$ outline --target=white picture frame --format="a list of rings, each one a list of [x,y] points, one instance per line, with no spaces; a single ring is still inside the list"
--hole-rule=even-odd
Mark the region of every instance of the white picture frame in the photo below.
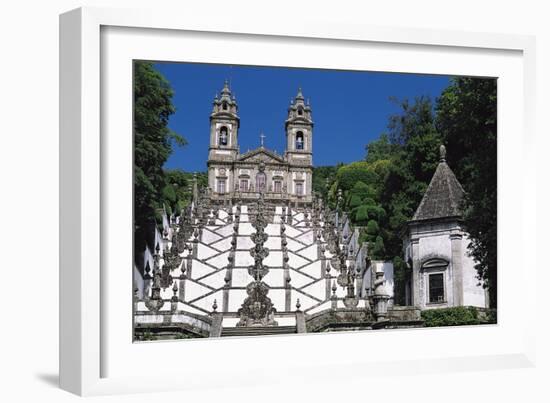
[[[511,170],[509,153],[514,152],[527,162],[534,153],[533,119],[535,82],[534,39],[528,36],[368,26],[305,19],[298,25],[291,20],[270,22],[250,19],[225,19],[212,15],[192,15],[162,11],[80,8],[60,16],[60,386],[79,395],[143,392],[289,381],[297,370],[303,379],[334,379],[350,372],[378,371],[394,374],[524,367],[534,365],[534,313],[521,308],[537,301],[534,291],[515,301],[515,279],[535,277],[535,245],[528,241],[527,234],[536,232],[534,201],[535,178],[517,166]],[[125,267],[127,248],[114,253],[106,239],[125,230],[124,246],[132,236],[127,216],[114,214],[125,208],[126,194],[117,205],[114,193],[126,191],[131,179],[130,119],[131,91],[127,60],[151,55],[153,60],[174,60],[174,45],[185,39],[192,60],[181,54],[179,60],[267,65],[275,60],[286,65],[281,48],[294,53],[296,66],[331,68],[365,68],[372,70],[499,76],[499,324],[495,326],[349,333],[325,335],[285,336],[224,340],[195,340],[135,345],[125,333],[132,334],[124,314],[131,305],[131,280],[118,294],[116,286],[131,278],[131,270],[109,271],[105,267]],[[134,360],[136,356],[145,369],[154,364],[154,358],[167,356],[182,357],[193,366],[174,366],[168,362],[152,374],[139,371]],[[363,345],[394,345],[399,338],[407,338],[417,349],[362,351]],[[521,200],[512,200],[504,178],[523,185]],[[219,43],[232,43],[231,52],[206,53]],[[247,363],[247,351],[262,352],[263,362]],[[114,150],[121,151],[121,168],[114,167],[111,160]],[[354,66],[349,55],[383,55],[363,62],[359,56]],[[485,350],[474,345],[478,340],[494,340]],[[321,61],[320,55],[328,49],[339,55]],[[319,345],[335,354],[314,355]],[[522,133],[520,143],[513,143],[510,132]],[[297,49],[310,52],[310,59],[300,59]],[[457,60],[472,60],[472,65],[460,65]],[[139,35],[139,51],[134,54],[135,40]],[[105,107],[116,102],[117,113]],[[107,136],[119,127],[121,136]],[[272,49],[264,54],[252,47]],[[255,51],[244,52],[240,42]],[[109,77],[123,78],[115,83]],[[204,48],[192,44],[198,40]],[[519,105],[518,113],[509,113]]]

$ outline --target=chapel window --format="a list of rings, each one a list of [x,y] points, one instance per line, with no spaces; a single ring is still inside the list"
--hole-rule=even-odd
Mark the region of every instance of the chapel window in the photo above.
[[[220,130],[219,137],[219,144],[225,146],[228,144],[228,130],[226,126],[222,126]]]
[[[428,275],[429,289],[429,303],[435,303],[444,302],[445,298],[444,297],[444,273],[436,273]]]
[[[304,148],[304,136],[303,132],[299,131],[296,135],[296,147],[294,147],[298,150],[303,150]]]

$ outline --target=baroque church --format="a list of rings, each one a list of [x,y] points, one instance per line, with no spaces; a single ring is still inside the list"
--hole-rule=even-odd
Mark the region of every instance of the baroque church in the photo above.
[[[210,143],[208,159],[208,176],[211,200],[222,200],[230,198],[243,200],[255,200],[261,192],[267,202],[289,200],[296,205],[303,205],[312,203],[312,153],[313,123],[310,105],[306,103],[300,89],[288,109],[288,116],[285,122],[286,150],[283,156],[264,147],[264,134],[261,135],[261,147],[243,154],[240,153],[238,139],[240,122],[237,103],[226,81],[219,98],[216,96],[210,118]]]
[[[208,188],[199,189],[196,178],[193,182],[193,201],[179,217],[164,215],[163,227],[156,230],[154,248],[146,247],[142,259],[134,264],[134,340],[139,341],[204,337],[244,336],[422,327],[421,311],[456,306],[472,306],[482,310],[487,307],[487,295],[476,279],[475,262],[467,253],[468,235],[461,226],[460,202],[464,196],[463,189],[445,160],[445,148],[441,146],[439,164],[424,196],[403,236],[403,255],[408,265],[404,305],[395,304],[393,269],[392,262],[374,261],[369,258],[368,244],[359,242],[360,229],[354,227],[340,208],[330,209],[322,198],[312,192],[312,148],[313,130],[312,109],[300,90],[289,106],[284,128],[287,141],[284,156],[266,149],[262,143],[257,149],[241,154],[238,145],[239,120],[237,103],[226,81],[219,97],[215,97],[210,118],[210,146],[208,152]]]

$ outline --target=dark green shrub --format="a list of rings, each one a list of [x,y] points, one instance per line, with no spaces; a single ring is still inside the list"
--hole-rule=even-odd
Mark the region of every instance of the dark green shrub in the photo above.
[[[360,196],[355,194],[352,194],[349,201],[349,208],[352,209],[361,205],[362,200]]]
[[[374,259],[381,259],[384,257],[385,253],[385,248],[383,240],[381,236],[377,236],[375,241],[373,245],[372,243],[370,254],[370,256]]]
[[[474,307],[452,307],[450,308],[434,309],[422,311],[421,316],[424,321],[426,327],[456,326],[463,325],[476,325],[481,323],[479,318],[477,309]]]
[[[359,225],[366,225],[368,221],[369,217],[368,211],[369,212],[368,206],[362,205],[356,209],[355,214],[355,223]]]
[[[378,235],[379,231],[379,227],[377,222],[373,220],[370,220],[367,225],[367,226],[366,230],[367,234],[375,236]]]

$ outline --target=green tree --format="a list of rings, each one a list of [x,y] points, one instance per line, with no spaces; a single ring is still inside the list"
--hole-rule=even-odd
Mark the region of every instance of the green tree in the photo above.
[[[365,147],[367,152],[365,159],[368,162],[373,162],[383,160],[389,160],[396,150],[396,145],[391,143],[387,133],[383,133],[377,140],[372,141]]]
[[[497,99],[497,83],[495,79],[485,79],[461,77],[453,80],[452,84],[444,91],[438,101],[436,109],[437,115],[436,125],[447,146],[447,160],[467,193],[464,202],[464,225],[470,236],[469,252],[479,262],[476,266],[478,276],[484,287],[488,288],[491,307],[496,308],[497,302]]]
[[[139,254],[143,249],[154,224],[156,211],[162,208],[166,198],[172,198],[173,194],[166,186],[166,177],[162,168],[172,150],[172,141],[181,146],[185,144],[184,138],[172,132],[168,127],[168,119],[175,111],[172,101],[173,92],[165,78],[155,70],[152,63],[137,61],[134,65],[134,209],[135,251]]]
[[[435,170],[439,159],[437,151],[442,139],[435,128],[434,106],[428,97],[418,97],[412,102],[408,100],[397,101],[401,111],[389,117],[388,134],[381,135],[380,139],[368,145],[366,159],[371,165],[380,164],[380,173],[383,179],[377,201],[383,213],[376,221],[379,227],[377,235],[364,235],[373,242],[370,250],[381,258],[394,261],[395,285],[398,295],[404,295],[407,268],[402,259],[402,232],[418,206]],[[375,219],[370,214],[368,219]]]
[[[322,196],[326,197],[328,191],[334,182],[336,177],[336,173],[338,169],[342,164],[339,164],[335,166],[325,166],[313,167],[312,188],[314,192]],[[328,190],[327,187],[327,182],[328,184]]]
[[[373,184],[377,182],[377,175],[374,171],[369,163],[364,161],[357,161],[343,166],[338,169],[336,177],[340,188],[344,191],[350,190],[358,182],[362,182],[365,184]]]

